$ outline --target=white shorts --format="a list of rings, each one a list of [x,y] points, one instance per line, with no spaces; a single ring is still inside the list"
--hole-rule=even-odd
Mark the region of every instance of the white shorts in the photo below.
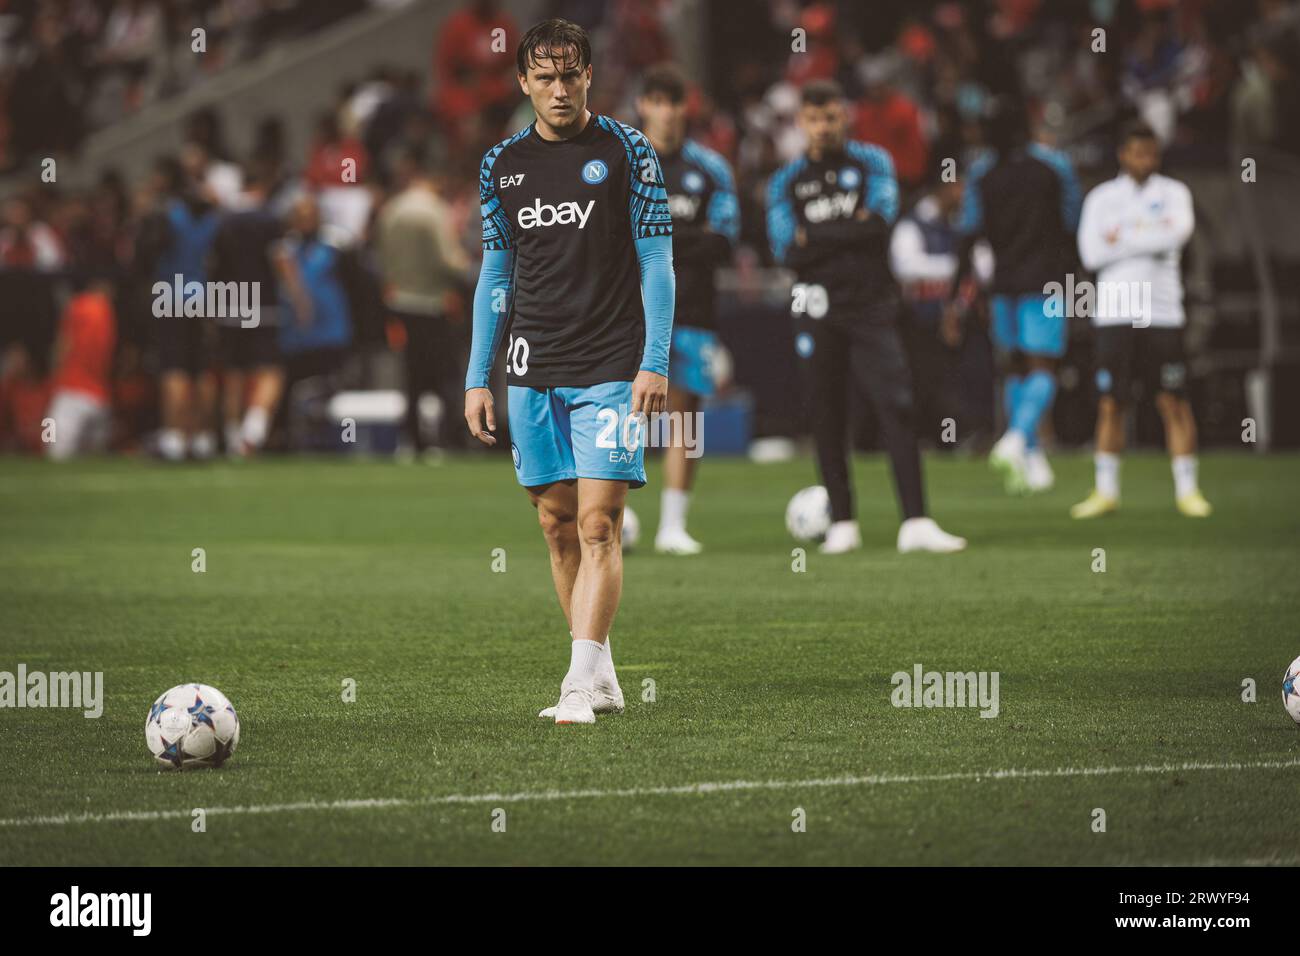
[[[79,454],[98,453],[108,448],[111,431],[111,412],[108,404],[83,392],[70,390],[60,390],[54,394],[46,416],[54,422],[51,442],[47,446],[47,457],[56,460],[64,460]]]

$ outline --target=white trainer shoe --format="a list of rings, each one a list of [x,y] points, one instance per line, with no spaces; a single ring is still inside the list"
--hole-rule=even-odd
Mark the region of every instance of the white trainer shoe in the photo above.
[[[968,546],[966,539],[946,533],[930,517],[919,517],[905,520],[900,527],[897,540],[897,548],[900,553],[923,551],[938,553],[951,553],[963,550]]]
[[[862,543],[859,526],[856,520],[845,520],[832,523],[827,532],[824,540],[818,550],[824,554],[837,554],[846,553],[860,548]]]
[[[702,545],[697,541],[682,527],[675,528],[660,528],[656,535],[654,547],[657,553],[675,555],[691,555],[700,553],[703,549]]]
[[[591,697],[591,709],[594,714],[622,714],[625,710],[625,702],[623,694],[615,678],[602,676],[597,678]],[[556,717],[559,704],[542,709],[537,716],[543,719],[552,719]]]
[[[1035,449],[1026,453],[1025,462],[1025,478],[1027,490],[1034,493],[1045,492],[1051,489],[1054,485],[1054,473],[1044,452],[1040,449]]]
[[[596,717],[592,707],[592,701],[593,695],[591,690],[576,686],[563,691],[561,698],[555,709],[554,720],[557,725],[566,724],[590,724],[595,723]]]
[[[991,467],[1002,475],[1005,489],[1010,494],[1023,494],[1027,491],[1025,439],[1020,433],[1008,430],[990,450],[988,461]]]

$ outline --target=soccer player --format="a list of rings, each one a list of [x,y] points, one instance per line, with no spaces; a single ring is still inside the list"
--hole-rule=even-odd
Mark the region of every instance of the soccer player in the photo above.
[[[645,134],[661,161],[673,226],[673,256],[677,290],[670,358],[674,374],[668,393],[669,427],[680,412],[681,422],[699,412],[701,400],[715,392],[713,358],[717,349],[714,312],[714,272],[729,259],[739,233],[738,206],[732,172],[723,156],[685,137],[687,81],[677,67],[667,63],[650,69],[643,78],[637,109]],[[690,457],[680,436],[670,436],[664,456],[665,483],[655,547],[661,553],[686,555],[698,553],[703,547],[687,532],[686,517],[698,459]]]
[[[488,385],[491,366],[507,326],[508,421],[517,478],[535,507],[549,549],[553,581],[572,636],[570,662],[556,706],[541,713],[558,724],[593,723],[597,712],[622,712],[623,702],[607,644],[622,589],[621,532],[627,491],[644,486],[644,417],[665,411],[674,297],[671,223],[659,160],[641,132],[586,109],[592,77],[590,41],[581,26],[556,18],[529,29],[517,47],[517,82],[531,101],[537,120],[487,152],[479,169],[484,258],[475,297],[472,344],[466,380],[465,415],[470,432],[486,445],[495,445],[496,413]]]
[[[1047,286],[1062,281],[1072,256],[1070,239],[1078,225],[1081,187],[1066,155],[1037,142],[1026,142],[1021,105],[1004,101],[990,128],[994,150],[974,163],[967,172],[960,229],[967,238],[967,251],[981,234],[987,239],[995,257],[995,269],[990,303],[993,341],[1004,369],[1004,403],[1008,428],[990,452],[990,464],[1002,473],[1007,491],[1014,494],[1047,490],[1054,484],[1054,476],[1038,441],[1039,423],[1052,407],[1056,389],[1055,366],[1066,350],[1068,326],[1065,314],[1049,315]]]
[[[769,181],[767,213],[769,239],[775,259],[795,271],[798,280],[792,296],[796,347],[807,382],[819,471],[830,498],[832,523],[820,551],[833,555],[861,547],[861,535],[854,513],[848,469],[847,416],[849,384],[864,389],[872,401],[891,463],[903,519],[897,538],[898,551],[962,551],[967,541],[944,532],[926,513],[921,465],[913,419],[912,382],[899,328],[900,297],[888,263],[889,230],[898,212],[898,188],[889,154],[876,146],[847,140],[847,109],[840,86],[830,80],[808,82],[802,92],[799,123],[808,141],[807,153],[778,170]]]
[[[1091,495],[1070,510],[1074,519],[1094,518],[1117,510],[1120,501],[1119,456],[1123,448],[1125,411],[1134,378],[1140,378],[1154,397],[1165,428],[1166,442],[1172,461],[1176,507],[1187,517],[1208,517],[1212,509],[1198,488],[1195,419],[1185,392],[1187,371],[1183,343],[1184,311],[1179,259],[1194,229],[1193,201],[1186,185],[1159,173],[1160,147],[1153,129],[1139,121],[1124,129],[1118,151],[1120,175],[1093,188],[1084,202],[1078,237],[1080,256],[1085,267],[1098,273],[1093,324],[1096,331],[1099,404],[1096,434],[1095,485]],[[1121,287],[1134,294],[1117,295]]]

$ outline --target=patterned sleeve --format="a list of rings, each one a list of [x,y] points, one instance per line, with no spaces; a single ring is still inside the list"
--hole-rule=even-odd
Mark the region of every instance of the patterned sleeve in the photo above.
[[[493,168],[495,161],[505,147],[506,142],[492,148],[484,155],[480,168],[480,197],[482,224],[482,246],[484,251],[495,251],[508,250],[514,248],[514,239],[510,221],[502,208],[496,189]]]
[[[656,154],[647,138],[638,130],[602,116],[598,119],[604,127],[620,138],[627,153],[629,165],[629,213],[634,239],[672,235],[672,223],[662,169]]]
[[[877,145],[852,141],[847,144],[847,152],[864,165],[867,175],[866,191],[864,205],[891,225],[897,218],[899,211],[899,189],[892,159],[889,153]]]

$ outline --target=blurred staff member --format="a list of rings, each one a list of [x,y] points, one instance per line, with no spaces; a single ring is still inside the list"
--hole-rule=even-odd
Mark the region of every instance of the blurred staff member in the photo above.
[[[116,319],[113,306],[113,286],[105,279],[97,277],[69,300],[65,308],[56,343],[52,380],[53,396],[46,416],[54,421],[53,441],[46,445],[48,457],[55,460],[65,460],[77,455],[107,451],[112,436],[111,391],[110,379],[116,341]]]
[[[316,200],[309,194],[296,199],[291,211],[288,230],[281,247],[282,264],[279,277],[283,283],[281,294],[283,313],[279,329],[279,344],[285,359],[287,376],[286,389],[302,379],[336,373],[342,365],[352,340],[352,320],[348,289],[354,278],[349,274],[360,266],[336,230],[323,228]]]
[[[952,438],[945,439],[944,419],[952,419],[958,440],[965,441],[992,429],[993,358],[987,333],[981,325],[965,319],[978,307],[978,295],[975,279],[968,279],[958,307],[948,307],[958,270],[960,237],[957,227],[962,195],[961,183],[938,181],[896,225],[889,244],[892,272],[900,284],[905,312],[904,335],[912,365],[919,434],[937,442],[939,447],[951,447]],[[992,273],[991,255],[982,243],[975,249],[975,277],[986,284]]]
[[[714,280],[717,269],[729,261],[739,233],[738,205],[732,171],[722,156],[686,137],[687,113],[687,83],[676,66],[664,65],[647,70],[637,104],[643,130],[661,161],[673,224],[673,254],[677,293],[669,364],[673,372],[668,391],[668,411],[685,417],[698,414],[702,399],[713,394],[715,387],[714,357],[717,351]],[[661,498],[660,525],[654,542],[657,552],[683,555],[698,553],[703,547],[686,530],[686,518],[697,458],[688,457],[683,435],[673,435],[664,454],[665,485]]]
[[[1002,364],[1007,430],[990,452],[990,464],[1003,474],[1006,490],[1011,494],[1048,490],[1055,480],[1038,442],[1039,422],[1050,412],[1056,392],[1055,366],[1066,351],[1068,324],[1065,314],[1049,315],[1047,289],[1050,283],[1063,283],[1074,259],[1072,237],[1078,223],[1081,189],[1070,161],[1063,153],[1036,142],[1027,142],[1023,104],[1004,100],[989,127],[993,150],[975,162],[966,176],[961,226],[968,250],[980,236],[988,240],[996,262],[991,296],[992,338]],[[963,275],[969,258],[963,255]]]
[[[898,188],[889,154],[877,146],[846,140],[847,112],[841,89],[833,81],[814,81],[804,87],[798,121],[808,140],[807,153],[776,172],[768,183],[768,231],[774,259],[795,271],[798,283],[793,292],[796,349],[807,385],[819,473],[830,498],[832,523],[820,550],[825,554],[844,553],[861,547],[860,529],[855,518],[849,472],[848,423],[849,387],[863,390],[871,400],[890,461],[903,520],[897,536],[898,551],[956,552],[966,548],[966,540],[946,533],[927,515],[920,457],[915,434],[911,376],[898,327],[900,302],[888,262],[888,236],[898,210]]]
[[[416,146],[400,150],[393,165],[397,191],[380,210],[376,230],[378,260],[384,287],[384,301],[391,315],[401,322],[406,334],[405,351],[407,405],[406,432],[417,454],[428,445],[420,429],[419,396],[430,389],[440,397],[443,407],[437,444],[444,448],[463,448],[465,432],[458,413],[463,403],[463,367],[460,361],[459,337],[446,313],[448,300],[464,287],[470,265],[468,256],[459,245],[449,206],[443,201],[426,172],[424,151]]]
[[[1070,509],[1075,519],[1095,518],[1119,508],[1119,457],[1124,443],[1124,417],[1136,377],[1152,395],[1164,423],[1167,447],[1172,460],[1176,507],[1187,517],[1209,517],[1211,507],[1199,490],[1197,475],[1197,436],[1195,419],[1186,394],[1187,365],[1183,344],[1185,319],[1179,255],[1194,231],[1193,200],[1185,184],[1157,173],[1161,149],[1153,129],[1139,122],[1124,130],[1119,149],[1120,175],[1093,188],[1084,202],[1078,238],[1083,265],[1097,273],[1098,294],[1092,323],[1096,334],[1096,378],[1099,402],[1096,436],[1095,485],[1089,497]]]
[[[0,233],[0,377],[22,373],[42,378],[48,369],[49,351],[56,321],[55,282],[66,261],[66,251],[55,230],[38,218],[31,200],[19,195],[6,201]]]
[[[281,267],[283,224],[269,207],[270,191],[274,183],[275,169],[269,162],[257,162],[250,171],[248,187],[238,201],[239,211],[225,215],[214,241],[212,274],[214,282],[238,282],[243,289],[256,290],[254,325],[247,326],[241,313],[216,318],[219,354],[223,373],[223,413],[226,450],[228,455],[245,456],[254,454],[264,445],[285,384],[278,342],[280,318],[277,272]]]
[[[214,192],[204,182],[207,159],[202,147],[185,146],[180,161],[160,159],[155,171],[156,208],[142,224],[137,248],[146,261],[155,263],[153,279],[171,289],[179,282],[183,290],[195,282],[206,288],[207,260],[221,219]],[[215,420],[216,382],[210,368],[213,331],[208,316],[161,314],[154,313],[161,389],[162,425],[158,445],[159,455],[168,460],[182,460],[187,454],[203,460],[216,453]]]

